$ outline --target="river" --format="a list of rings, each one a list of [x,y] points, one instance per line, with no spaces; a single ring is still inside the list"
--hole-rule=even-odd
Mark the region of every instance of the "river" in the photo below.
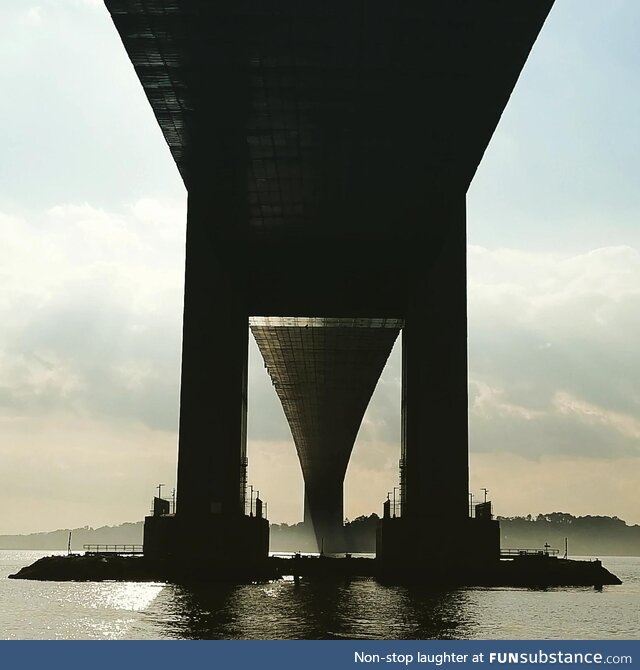
[[[446,590],[384,586],[372,580],[358,579],[343,582],[305,581],[298,585],[290,581],[234,586],[205,584],[197,588],[163,584],[38,582],[7,579],[8,575],[50,552],[22,551],[0,551],[0,636],[5,639],[640,639],[640,557],[603,557],[603,565],[623,579],[623,585],[594,588],[555,588],[540,590],[509,588],[465,588]]]

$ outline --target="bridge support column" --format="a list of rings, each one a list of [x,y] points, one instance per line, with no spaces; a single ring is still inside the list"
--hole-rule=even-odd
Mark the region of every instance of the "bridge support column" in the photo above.
[[[190,189],[187,234],[177,491],[177,507],[175,517],[158,521],[153,517],[147,518],[150,533],[154,525],[163,524],[163,538],[158,543],[172,553],[174,543],[180,544],[179,550],[203,557],[230,557],[236,549],[266,557],[268,550],[268,525],[266,520],[245,518],[247,379],[248,353],[248,316],[243,299],[219,255],[223,245],[218,245],[212,232],[214,228],[207,197],[199,197],[198,189]],[[145,530],[145,545],[157,547],[157,543]]]
[[[402,400],[403,516],[413,519],[429,519],[445,517],[451,522],[465,520],[468,515],[468,411],[467,344],[466,259],[466,219],[464,201],[462,198],[445,216],[441,224],[445,233],[441,246],[419,274],[415,274],[402,336]]]
[[[441,570],[458,569],[463,564],[499,558],[499,544],[493,521],[478,529],[469,516],[467,324],[466,277],[466,219],[464,197],[443,212],[441,223],[443,235],[440,245],[413,276],[402,339],[402,405],[401,518],[381,520],[377,541],[377,552],[383,567],[393,572],[394,567],[422,569],[426,566],[439,566]],[[493,539],[484,541],[485,534]]]
[[[248,315],[230,277],[226,275],[211,231],[213,227],[205,204],[190,195],[187,234],[185,290],[178,467],[178,515],[199,516],[205,514],[235,516],[243,514],[244,495],[241,486],[246,448],[247,376],[248,354]]]
[[[326,473],[323,478],[305,479],[304,523],[313,529],[319,552],[323,548],[326,553],[336,553],[344,550],[344,532],[343,521],[344,517],[343,492],[344,472]]]

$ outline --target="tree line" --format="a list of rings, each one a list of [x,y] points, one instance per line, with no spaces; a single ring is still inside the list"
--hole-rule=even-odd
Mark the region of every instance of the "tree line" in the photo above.
[[[598,556],[603,555],[640,556],[640,525],[629,525],[619,517],[599,516],[575,516],[562,512],[544,514],[506,517],[496,517],[500,522],[502,549],[540,549],[547,544],[563,553],[566,537],[570,556]],[[143,532],[142,521],[98,528],[85,527],[24,535],[0,535],[0,549],[66,550],[70,531],[72,535],[72,551],[82,550],[83,544],[141,544]],[[271,524],[271,551],[317,551],[315,539],[309,527],[302,523],[290,524]],[[345,550],[355,553],[375,553],[376,530],[379,519],[377,513],[344,521]]]

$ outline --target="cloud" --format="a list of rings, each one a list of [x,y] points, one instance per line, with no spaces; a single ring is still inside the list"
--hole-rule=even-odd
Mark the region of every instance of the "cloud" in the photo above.
[[[38,24],[42,22],[42,8],[39,6],[31,6],[27,11],[25,17],[27,23]]]
[[[577,417],[593,425],[603,425],[614,430],[623,436],[636,441],[640,440],[640,422],[634,417],[614,412],[609,412],[598,407],[577,399],[566,393],[559,392],[554,395],[554,404],[561,415]]]
[[[74,412],[89,417],[142,423],[153,429],[175,430],[177,423],[177,401],[183,284],[185,215],[183,205],[143,200],[121,213],[111,213],[84,205],[60,205],[25,219],[0,214],[0,221],[6,242],[0,251],[3,287],[0,314],[4,327],[0,360],[0,413],[6,416],[41,416],[54,411]]]
[[[571,454],[576,457],[595,455],[614,457],[637,455],[640,451],[639,413],[640,397],[636,382],[640,369],[640,360],[636,345],[640,336],[640,253],[629,247],[609,247],[569,257],[509,250],[492,251],[472,246],[469,256],[470,388],[472,449],[482,451],[504,448],[531,457],[555,453]]]
[[[148,193],[163,194],[178,198],[184,193],[184,187],[150,106],[108,12],[102,0],[37,0],[37,2],[0,2],[0,76],[6,93],[0,106],[0,131],[3,149],[0,164],[0,210],[12,211],[16,203],[43,208],[61,202],[80,203],[84,200],[116,210]]]
[[[6,468],[26,468],[38,480],[38,464],[50,443],[63,463],[78,464],[77,476],[98,483],[87,459],[90,452],[100,461],[100,444],[108,444],[112,478],[137,440],[162,443],[160,481],[172,482],[177,430],[185,223],[185,203],[141,198],[121,211],[109,211],[80,203],[62,203],[39,212],[0,214],[4,244],[0,249],[0,318],[4,326],[0,343],[0,419],[11,456]],[[609,247],[574,256],[472,247],[469,253],[470,410],[471,447],[474,463],[482,463],[483,481],[500,490],[505,510],[536,498],[535,490],[561,470],[568,485],[580,487],[579,476],[570,474],[570,462],[583,477],[595,476],[598,462],[617,476],[620,462],[633,469],[640,458],[640,396],[636,383],[640,370],[636,344],[640,339],[640,254],[630,247]],[[302,479],[289,428],[256,346],[251,343],[249,441],[250,479],[263,493],[276,520],[297,521],[301,516]],[[396,480],[400,448],[400,339],[392,354],[363,421],[346,478],[345,513],[351,517],[376,510]],[[509,482],[522,476],[528,462],[541,481],[522,496]],[[584,491],[572,499],[588,500],[596,513],[605,502],[597,493]],[[30,466],[15,456],[28,440],[37,459]],[[77,452],[77,435],[87,436],[87,424],[92,426],[91,450]],[[59,426],[68,430],[68,449]]]

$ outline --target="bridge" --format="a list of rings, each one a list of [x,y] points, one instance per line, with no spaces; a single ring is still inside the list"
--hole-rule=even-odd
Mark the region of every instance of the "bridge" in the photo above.
[[[249,322],[290,425],[305,480],[305,521],[313,525],[317,538],[339,547],[344,474],[362,417],[398,333],[402,331],[402,516],[383,520],[378,535],[378,556],[388,562],[437,555],[436,546],[475,545],[479,556],[499,554],[496,522],[468,518],[466,254],[465,194],[554,0],[105,0],[189,193],[176,513],[146,519],[145,553],[170,556],[178,547],[196,554],[222,558],[230,545],[254,557],[267,553],[268,527],[265,519],[246,515],[246,466],[247,361]]]

